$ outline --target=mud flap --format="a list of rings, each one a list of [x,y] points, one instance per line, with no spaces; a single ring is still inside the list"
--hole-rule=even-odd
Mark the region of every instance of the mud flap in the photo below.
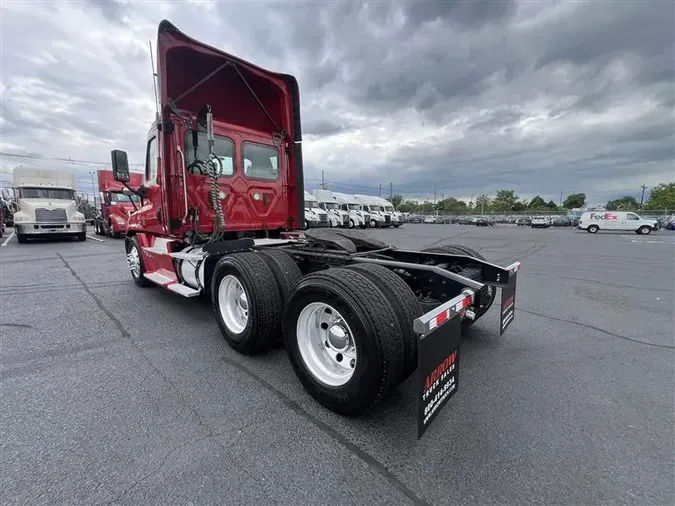
[[[501,288],[501,305],[500,328],[500,336],[503,335],[506,330],[515,319],[516,281],[517,283],[517,270],[509,274],[509,284]]]
[[[417,379],[418,413],[418,440],[425,432],[444,406],[457,391],[458,387],[458,373],[460,353],[461,331],[461,312],[472,303],[472,295],[464,294],[415,320],[415,330],[420,335],[418,343],[418,375]]]

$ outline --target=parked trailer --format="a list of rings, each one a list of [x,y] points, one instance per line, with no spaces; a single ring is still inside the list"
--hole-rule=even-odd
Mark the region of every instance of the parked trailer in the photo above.
[[[516,276],[519,262],[505,268],[487,262],[479,253],[465,246],[441,246],[420,251],[400,250],[368,237],[361,231],[324,228],[298,231],[304,220],[303,157],[298,85],[293,76],[270,72],[186,36],[166,19],[159,24],[157,54],[161,110],[148,135],[146,182],[138,191],[144,206],[130,217],[125,240],[127,259],[133,280],[140,287],[158,285],[183,297],[209,296],[219,329],[228,345],[241,354],[256,354],[281,339],[299,382],[316,401],[336,413],[355,416],[372,408],[392,388],[398,386],[418,370],[418,437],[424,432],[439,410],[457,390],[460,331],[478,320],[493,304],[497,287],[502,287],[502,333],[513,320]],[[112,164],[115,181],[129,181],[127,153],[113,150]]]
[[[15,211],[13,215],[14,229],[18,243],[25,243],[30,238],[72,236],[81,241],[86,241],[86,226],[84,214],[78,211],[75,193],[75,183],[73,174],[65,171],[40,169],[24,166],[17,166],[13,172],[13,182],[15,197]]]
[[[130,191],[137,190],[143,183],[143,174],[137,173],[129,173],[130,180],[127,184],[131,189],[126,188],[122,183],[115,181],[111,170],[98,170],[97,175],[100,203],[97,215],[94,221],[95,235],[108,236],[119,239],[126,231],[129,216],[138,209],[139,197]]]

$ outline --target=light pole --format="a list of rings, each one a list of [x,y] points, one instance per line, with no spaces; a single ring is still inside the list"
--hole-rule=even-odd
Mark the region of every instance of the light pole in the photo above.
[[[92,192],[94,207],[96,204],[96,196],[95,185],[94,176],[95,172],[91,171],[89,173],[91,176],[92,188]]]
[[[643,209],[644,193],[647,186],[643,184],[641,187],[642,191],[640,204],[640,208],[641,210]]]

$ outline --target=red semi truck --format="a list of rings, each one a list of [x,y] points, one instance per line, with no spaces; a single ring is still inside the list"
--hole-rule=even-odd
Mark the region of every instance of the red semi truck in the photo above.
[[[302,138],[298,83],[293,76],[269,71],[190,38],[165,19],[159,24],[157,49],[159,109],[147,137],[146,168],[143,183],[135,192],[142,204],[129,218],[125,241],[126,257],[133,281],[140,287],[158,286],[184,297],[208,296],[219,330],[228,345],[241,354],[256,354],[282,340],[299,382],[316,401],[334,412],[355,416],[373,407],[391,388],[397,387],[417,371],[418,435],[422,434],[439,410],[457,390],[460,334],[489,310],[500,286],[502,294],[501,334],[514,319],[516,277],[520,262],[504,267],[489,263],[476,250],[460,245],[437,246],[420,251],[398,249],[367,236],[365,232],[335,229],[299,230],[304,222],[304,200]],[[126,185],[131,182],[126,152],[114,149],[111,154],[114,179]]]
[[[97,216],[94,222],[95,231],[96,235],[104,235],[119,238],[126,233],[129,216],[138,209],[139,197],[130,191],[139,189],[143,182],[143,175],[139,173],[129,173],[130,179],[127,185],[131,187],[129,191],[121,182],[115,181],[112,170],[98,170],[97,175],[100,203]]]

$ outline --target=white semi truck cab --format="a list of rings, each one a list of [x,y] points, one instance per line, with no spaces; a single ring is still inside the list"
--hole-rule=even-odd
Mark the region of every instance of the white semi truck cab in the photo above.
[[[361,205],[363,210],[368,212],[370,216],[369,226],[374,227],[388,227],[392,225],[392,219],[390,214],[385,212],[383,207],[377,202],[377,197],[356,194],[354,196]]]
[[[330,225],[327,212],[319,206],[317,200],[313,195],[306,191],[304,193],[304,216],[305,218],[304,229],[319,227],[326,227]]]
[[[333,192],[333,196],[338,203],[341,210],[348,213],[347,223],[347,227],[350,228],[358,227],[363,228],[369,226],[370,218],[368,212],[363,210],[361,205],[356,198],[352,195],[335,192]]]
[[[396,211],[392,203],[385,199],[380,197],[372,197],[375,203],[379,203],[379,204],[383,209],[385,213],[391,215],[391,224],[397,229],[403,222],[403,218],[402,213]]]
[[[349,217],[349,212],[345,210],[341,209],[340,203],[336,199],[331,191],[325,190],[314,190],[313,194],[317,201],[319,206],[327,212],[331,227],[348,227],[350,222]]]
[[[73,173],[56,170],[45,170],[22,166],[17,166],[13,172],[13,184],[15,196],[14,229],[19,243],[25,243],[30,237],[45,237],[68,236],[76,237],[81,241],[86,241],[86,227],[84,214],[77,210],[76,191]]]

